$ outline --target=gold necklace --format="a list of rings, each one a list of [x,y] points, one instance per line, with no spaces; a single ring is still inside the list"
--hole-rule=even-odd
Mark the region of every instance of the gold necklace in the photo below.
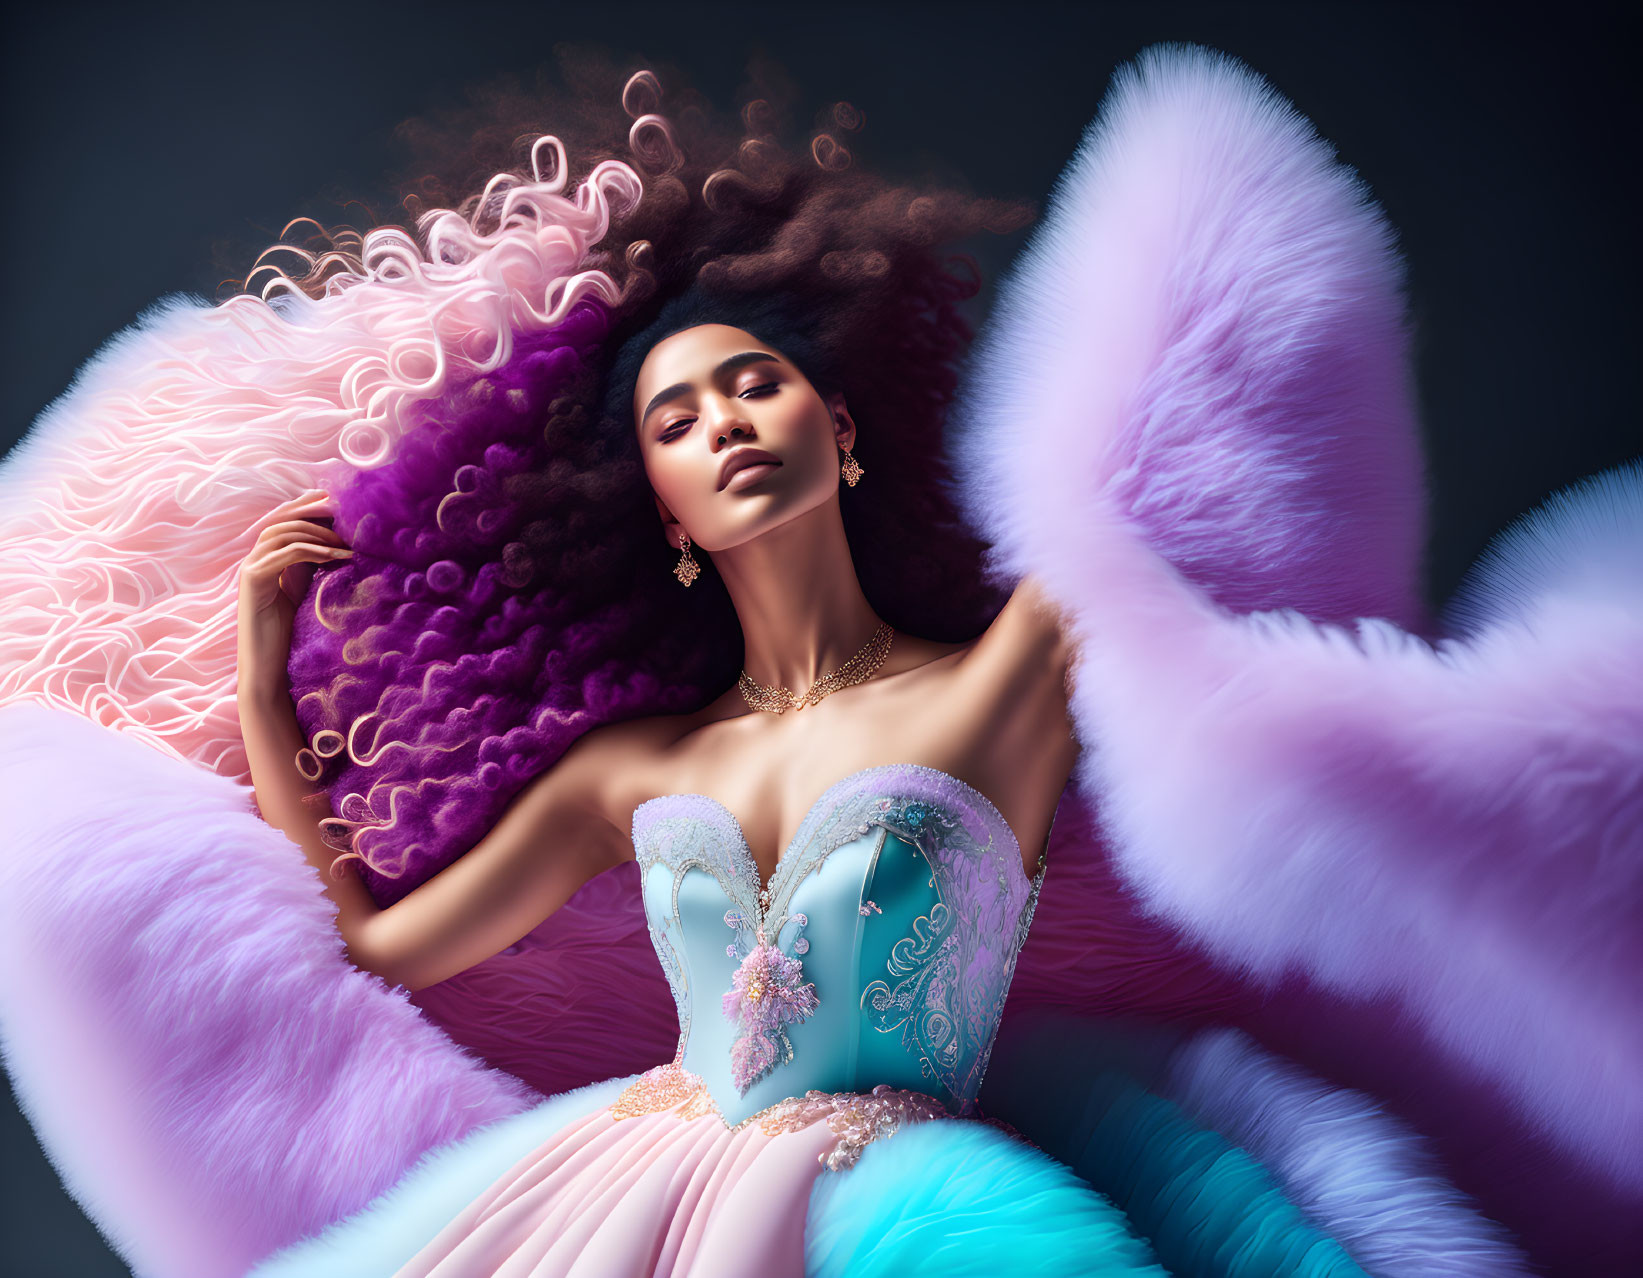
[[[881,622],[863,648],[835,670],[819,679],[800,698],[783,686],[770,687],[753,680],[744,667],[738,679],[738,688],[752,709],[780,714],[790,708],[799,710],[817,703],[832,692],[861,682],[870,677],[882,664],[889,652],[895,632],[888,622]]]

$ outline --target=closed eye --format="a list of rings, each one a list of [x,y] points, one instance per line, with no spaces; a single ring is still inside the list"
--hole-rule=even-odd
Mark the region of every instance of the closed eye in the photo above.
[[[658,442],[665,443],[684,433],[684,429],[694,422],[695,418],[683,418],[671,423],[666,431],[658,436]],[[738,394],[738,398],[746,398],[750,396],[763,397],[763,392],[772,392],[779,389],[780,382],[770,382],[750,387]]]

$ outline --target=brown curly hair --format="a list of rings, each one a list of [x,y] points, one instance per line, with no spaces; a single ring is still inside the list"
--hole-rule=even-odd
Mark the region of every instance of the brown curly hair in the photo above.
[[[354,853],[387,879],[367,879],[380,896],[399,896],[478,841],[516,791],[593,724],[710,701],[734,680],[742,647],[733,609],[716,573],[681,591],[650,500],[630,410],[610,407],[609,385],[668,304],[687,295],[724,298],[727,317],[780,297],[785,328],[804,335],[808,363],[845,389],[859,432],[855,453],[871,478],[840,501],[861,586],[878,614],[902,630],[952,641],[978,634],[1004,600],[980,569],[984,547],[959,519],[941,434],[973,333],[959,306],[980,288],[974,259],[944,249],[972,234],[1015,231],[1033,216],[1030,205],[979,198],[948,185],[890,182],[855,163],[849,146],[863,119],[848,103],[834,103],[797,146],[783,143],[786,91],[776,68],[762,63],[734,126],[687,90],[663,89],[663,76],[576,48],[560,51],[566,93],[499,82],[462,110],[401,128],[422,158],[404,202],[417,224],[453,208],[479,233],[495,222],[509,183],[541,179],[543,164],[577,181],[613,159],[638,170],[643,193],[611,211],[610,227],[581,264],[616,283],[601,299],[598,335],[520,337],[512,361],[470,388],[450,387],[415,412],[441,429],[407,436],[388,464],[359,477],[356,558],[323,603],[324,617],[300,613],[290,671],[300,719],[315,750]],[[323,300],[365,270],[357,231],[297,249],[308,270],[272,283]]]

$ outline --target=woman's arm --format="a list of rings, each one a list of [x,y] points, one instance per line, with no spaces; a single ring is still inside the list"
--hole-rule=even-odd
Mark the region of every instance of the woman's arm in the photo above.
[[[456,975],[518,941],[556,911],[589,879],[632,855],[630,839],[603,813],[601,795],[616,762],[614,744],[621,735],[597,728],[574,742],[557,763],[527,784],[490,831],[474,848],[396,903],[358,920],[348,941],[350,958],[359,966],[414,991]]]
[[[331,871],[337,854],[319,838],[320,823],[335,815],[325,794],[296,769],[297,754],[306,745],[289,695],[286,670],[294,605],[279,584],[283,571],[337,560],[350,554],[335,532],[319,523],[330,501],[312,492],[278,508],[241,570],[237,701],[257,805],[264,819],[299,846],[338,908],[337,926],[354,965],[413,990],[435,984],[499,952],[531,931],[596,874],[631,855],[631,843],[604,813],[608,779],[623,760],[627,735],[609,728],[586,733],[549,769],[526,786],[483,840],[450,866],[388,908],[377,907],[351,859]]]
[[[338,907],[338,928],[345,939],[378,909],[361,879],[347,862],[334,877],[329,867],[337,855],[319,839],[319,822],[335,815],[325,795],[297,771],[296,758],[306,744],[290,700],[287,671],[295,604],[281,583],[285,573],[311,576],[317,565],[343,561],[352,554],[335,531],[320,521],[329,519],[330,498],[320,490],[312,490],[272,510],[239,571],[237,622],[237,703],[256,804],[264,820],[285,833],[318,871],[325,890]]]
[[[334,875],[330,867],[339,854],[324,844],[319,835],[320,822],[335,816],[325,791],[301,777],[294,760],[306,744],[282,675],[278,682],[260,683],[242,678],[237,693],[240,724],[249,764],[255,801],[263,820],[287,834],[317,871],[326,892],[338,906],[338,930],[346,941],[378,908],[351,861],[344,862]]]
[[[330,867],[337,854],[319,839],[316,824],[332,812],[321,790],[308,802],[309,789],[292,762],[303,741],[290,700],[241,691],[240,710],[258,803],[265,818],[300,846],[339,908],[338,928],[354,965],[413,991],[447,979],[517,942],[566,902],[587,880],[626,857],[629,846],[619,830],[597,810],[598,785],[608,767],[599,729],[576,741],[554,766],[538,776],[522,790],[485,838],[455,862],[389,907],[377,907],[351,861],[344,862],[333,877]]]
[[[1007,602],[990,624],[979,644],[1013,665],[1032,665],[1055,673],[1061,686],[1066,689],[1074,650],[1064,612],[1051,597],[1036,574],[1028,574],[1020,579]]]

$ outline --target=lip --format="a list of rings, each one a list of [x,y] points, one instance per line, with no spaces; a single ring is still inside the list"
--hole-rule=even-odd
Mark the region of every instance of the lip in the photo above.
[[[781,465],[780,459],[767,451],[751,447],[741,447],[729,453],[721,465],[718,487],[721,492],[737,472],[750,466],[765,464]]]

